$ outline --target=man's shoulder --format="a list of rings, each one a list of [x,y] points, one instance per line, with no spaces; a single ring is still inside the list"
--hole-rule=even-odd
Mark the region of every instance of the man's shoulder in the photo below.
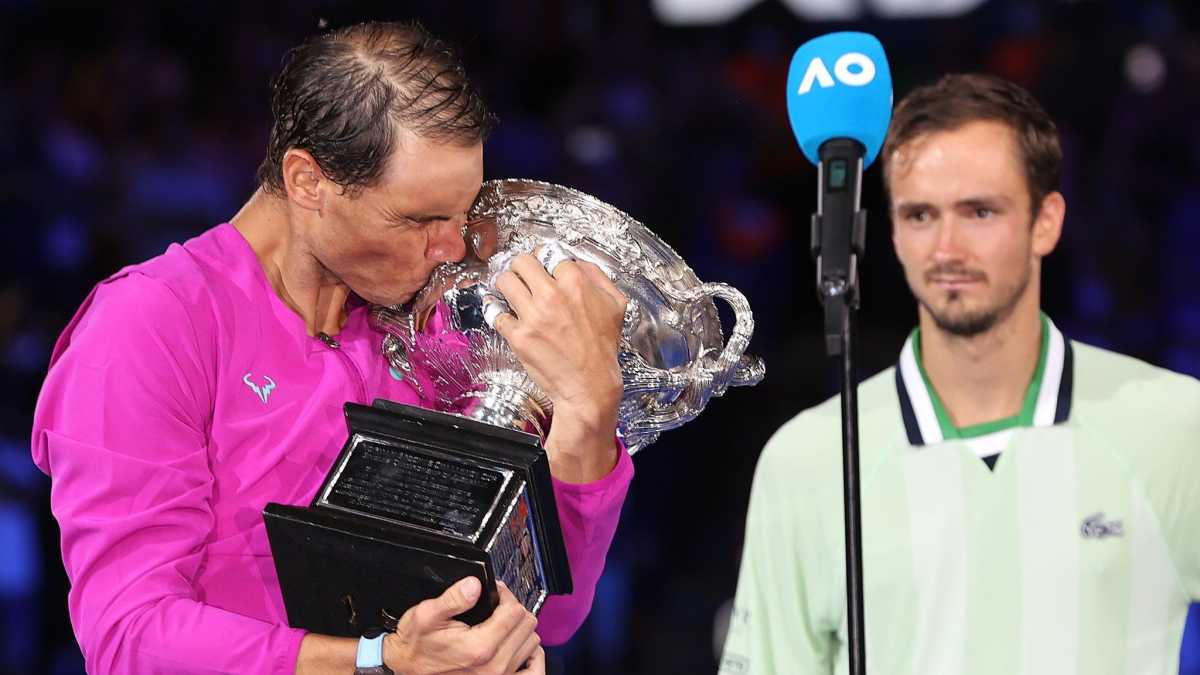
[[[224,285],[237,285],[247,273],[247,258],[251,257],[247,252],[238,248],[236,238],[241,236],[230,225],[224,224],[208,230],[185,242],[172,244],[161,254],[142,262],[125,267],[102,283],[115,283],[127,278],[143,278],[152,279],[171,290],[182,299],[204,295]]]
[[[51,359],[53,366],[71,345],[88,345],[86,350],[93,358],[108,358],[117,352],[138,353],[146,341],[160,340],[175,344],[180,339],[187,339],[197,345],[220,310],[220,305],[238,302],[236,295],[227,291],[240,283],[236,274],[223,273],[222,267],[229,271],[241,261],[221,262],[222,257],[228,257],[228,233],[214,228],[182,244],[173,244],[163,253],[146,261],[128,266],[99,282],[79,308],[60,336]]]
[[[780,427],[767,443],[760,459],[760,466],[766,466],[782,475],[810,475],[823,480],[832,470],[841,471],[842,453],[841,399],[838,394],[817,405],[802,411]],[[879,457],[890,450],[897,438],[903,436],[903,427],[896,390],[894,367],[880,372],[862,382],[858,387],[860,451],[864,468],[875,462]]]
[[[1132,471],[1159,491],[1179,480],[1192,481],[1200,460],[1200,383],[1195,378],[1152,365],[1133,357],[1073,342],[1076,359],[1071,421],[1092,448],[1102,448],[1117,455]]]
[[[1193,377],[1150,364],[1134,357],[1073,341],[1072,346],[1075,357],[1073,409],[1093,420],[1116,426],[1136,421],[1135,427],[1144,429],[1149,425],[1190,425],[1200,435],[1200,381]]]
[[[155,327],[164,314],[183,313],[198,330],[218,315],[228,315],[248,301],[249,291],[255,282],[257,259],[242,237],[231,225],[224,224],[206,231],[187,241],[170,245],[163,253],[148,260],[125,267],[99,283],[80,309],[79,315],[116,311],[126,321]]]

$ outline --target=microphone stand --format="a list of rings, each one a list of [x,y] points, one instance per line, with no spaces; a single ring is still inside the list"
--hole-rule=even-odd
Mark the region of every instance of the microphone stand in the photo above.
[[[817,292],[825,310],[824,333],[827,356],[840,356],[846,585],[850,675],[865,675],[865,647],[857,381],[854,366],[856,314],[859,305],[858,264],[864,254],[866,214],[860,205],[864,147],[852,139],[834,138],[820,146],[818,209],[812,220],[811,252],[817,263]]]

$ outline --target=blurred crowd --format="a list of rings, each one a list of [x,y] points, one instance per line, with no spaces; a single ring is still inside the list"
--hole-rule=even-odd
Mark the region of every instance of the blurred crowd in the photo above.
[[[986,69],[1031,88],[1058,122],[1064,143],[1068,210],[1064,240],[1045,268],[1045,307],[1067,335],[1200,376],[1200,87],[1200,8],[1187,1],[1082,0],[1051,2],[991,0],[961,18],[886,21],[866,15],[854,25],[807,23],[776,0],[765,0],[720,26],[671,26],[656,16],[651,0],[510,0],[482,3],[415,2],[83,3],[0,0],[0,256],[0,673],[79,673],[83,667],[66,615],[66,586],[48,502],[49,482],[28,459],[31,415],[53,342],[93,283],[229,218],[251,193],[270,125],[268,83],[287,47],[322,29],[368,19],[416,19],[460,47],[469,70],[502,122],[484,150],[487,177],[533,177],[583,189],[635,215],[680,252],[703,280],[728,281],[748,295],[758,323],[751,350],[768,361],[768,379],[754,390],[732,390],[693,424],[668,434],[636,458],[637,474],[591,618],[573,642],[551,654],[557,673],[713,673],[722,606],[733,595],[747,495],[757,454],[770,433],[793,413],[834,393],[836,381],[822,354],[808,237],[809,215],[815,207],[815,171],[804,161],[788,129],[783,93],[790,53],[805,39],[848,26],[876,33],[888,51],[898,95],[945,72]],[[889,243],[889,224],[877,169],[868,178],[863,201],[871,213],[864,277],[860,365],[864,376],[891,365],[916,317]]]

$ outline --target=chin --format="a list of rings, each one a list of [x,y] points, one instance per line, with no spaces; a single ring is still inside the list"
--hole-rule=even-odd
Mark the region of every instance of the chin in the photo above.
[[[399,296],[392,296],[378,300],[371,300],[372,304],[393,307],[404,305],[410,301],[413,297],[412,293],[407,295]]]
[[[392,306],[402,304],[412,298],[411,294],[407,295],[401,295],[397,293],[375,292],[362,292],[355,290],[355,294],[365,301],[373,305]]]
[[[417,291],[407,291],[394,294],[390,296],[388,304],[393,306],[406,304],[413,300],[417,294]]]
[[[928,307],[935,324],[943,331],[962,337],[972,337],[988,331],[996,324],[999,318],[999,313],[994,309],[985,309],[963,306],[961,302],[952,302],[945,303],[936,311]]]

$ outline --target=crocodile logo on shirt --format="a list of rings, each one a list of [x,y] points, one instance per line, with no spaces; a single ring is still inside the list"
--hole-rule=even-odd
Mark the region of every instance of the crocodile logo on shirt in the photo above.
[[[265,406],[268,402],[269,396],[276,387],[276,383],[268,376],[264,376],[265,384],[261,387],[253,382],[251,378],[253,374],[248,372],[243,376],[243,382],[257,395]]]
[[[741,675],[749,672],[749,661],[746,657],[736,654],[726,652],[722,657],[720,665],[719,675]]]
[[[1083,521],[1081,525],[1081,533],[1084,538],[1102,539],[1108,537],[1120,537],[1124,535],[1123,522],[1120,520],[1105,521],[1105,516],[1103,512],[1099,512],[1088,516]]]

